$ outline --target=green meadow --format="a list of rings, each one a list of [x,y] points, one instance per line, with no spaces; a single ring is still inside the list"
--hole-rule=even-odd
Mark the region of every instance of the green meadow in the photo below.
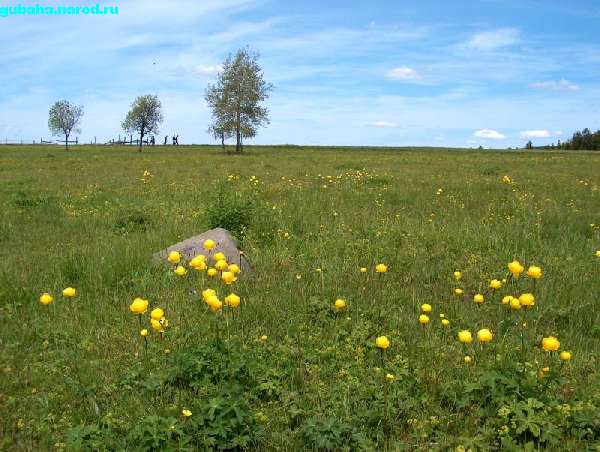
[[[401,148],[248,147],[244,155],[229,155],[212,146],[155,147],[140,153],[131,147],[77,146],[68,151],[54,146],[0,146],[0,450],[544,450],[597,450],[600,446],[600,256],[600,152],[489,151]],[[191,268],[180,278],[171,267],[151,264],[152,253],[218,225],[234,231],[254,270],[228,285]],[[220,300],[233,291],[241,297],[241,306],[212,312],[202,299],[202,289],[214,288]],[[150,310],[162,307],[169,325],[163,334],[151,329]],[[532,293],[536,304],[514,309],[502,299]],[[139,317],[128,308],[136,296],[149,300],[149,310]],[[558,352],[545,351],[541,340],[554,335],[561,344]],[[517,259],[525,269],[518,279],[511,275],[506,264]],[[460,330],[470,330],[474,341],[465,345],[456,338]],[[478,342],[477,331],[488,328],[493,336],[490,342]],[[543,269],[539,280],[525,275],[531,265]],[[423,304],[431,305],[427,323],[419,323]],[[387,336],[390,346],[384,350],[375,345],[378,336]],[[48,306],[38,302],[45,291],[54,298]],[[65,287],[76,288],[75,298],[61,295]],[[387,264],[387,273],[375,273],[376,264]],[[499,289],[489,288],[492,278],[503,283]],[[345,309],[334,308],[337,298],[346,301]],[[571,351],[571,360],[562,360],[559,352]],[[484,303],[474,303],[474,294],[483,294]]]

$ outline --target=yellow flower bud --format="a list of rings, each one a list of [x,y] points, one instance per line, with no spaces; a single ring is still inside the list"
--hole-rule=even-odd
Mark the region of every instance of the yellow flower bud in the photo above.
[[[385,349],[389,348],[390,344],[390,342],[386,336],[380,336],[376,338],[376,346],[381,349],[385,350]]]
[[[177,264],[181,261],[181,254],[177,251],[171,251],[168,255],[168,257],[167,258],[170,263]]]
[[[381,263],[377,265],[376,264],[375,271],[378,273],[385,273],[389,270],[388,269],[387,265]]]
[[[458,334],[458,340],[462,343],[466,344],[470,344],[472,341],[472,336],[470,331],[466,330],[460,330]]]
[[[132,313],[140,315],[145,313],[147,310],[149,302],[148,301],[138,297],[134,299],[129,308]]]
[[[76,294],[76,289],[71,287],[67,287],[62,292],[64,297],[70,298],[75,296]]]
[[[542,277],[542,270],[540,267],[536,266],[530,266],[527,271],[527,276],[533,279],[538,279]]]
[[[572,356],[571,352],[566,351],[562,351],[559,356],[562,361],[570,361],[572,357]]]
[[[336,309],[338,310],[342,310],[346,308],[346,304],[345,300],[341,299],[337,299],[334,304]]]
[[[52,303],[53,301],[53,297],[48,293],[43,293],[40,297],[39,302],[44,305],[48,305]]]
[[[486,328],[487,329],[480,329],[477,334],[478,341],[484,343],[490,342],[492,340],[493,336],[493,335],[490,330]]]
[[[543,338],[542,342],[542,346],[545,351],[549,351],[552,352],[557,351],[560,347],[560,342],[554,336],[550,336],[550,337]]]
[[[152,310],[150,315],[152,319],[157,321],[164,317],[164,313],[163,309],[159,308],[156,308]]]
[[[209,251],[215,248],[216,244],[212,239],[208,239],[204,241],[203,245],[204,249],[208,250]]]

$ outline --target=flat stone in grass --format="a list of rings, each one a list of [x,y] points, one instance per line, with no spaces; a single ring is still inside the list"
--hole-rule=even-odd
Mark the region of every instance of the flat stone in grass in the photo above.
[[[248,261],[244,255],[240,255],[240,251],[236,240],[226,229],[220,228],[215,228],[168,247],[167,249],[154,254],[152,259],[156,263],[161,263],[171,265],[166,258],[171,251],[176,251],[180,252],[184,261],[188,262],[194,257],[200,254],[211,257],[218,252],[225,254],[228,263],[234,263],[239,265],[243,273],[251,273],[251,268]],[[217,244],[215,248],[209,252],[203,248],[203,242],[211,238]]]

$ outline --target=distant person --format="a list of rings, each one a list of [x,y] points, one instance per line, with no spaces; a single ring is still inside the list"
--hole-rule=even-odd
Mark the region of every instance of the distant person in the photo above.
[[[165,136],[164,143],[164,145],[167,145],[168,137],[168,136],[169,135]]]
[[[175,138],[175,145],[177,145],[178,147],[179,143],[178,140],[179,136],[180,135],[176,135]]]
[[[153,146],[155,146],[155,137],[152,135],[150,139],[150,144]]]

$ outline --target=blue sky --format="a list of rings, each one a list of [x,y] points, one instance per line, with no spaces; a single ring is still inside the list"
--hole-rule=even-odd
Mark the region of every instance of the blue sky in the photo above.
[[[157,94],[163,103],[165,121],[161,128],[162,135],[178,133],[182,143],[208,143],[209,112],[203,100],[205,87],[214,78],[225,56],[246,44],[259,51],[266,78],[275,88],[268,103],[272,122],[252,143],[267,144],[480,146],[489,147],[522,146],[530,137],[536,145],[557,141],[584,127],[600,128],[600,3],[596,1],[489,0],[481,1],[316,1],[234,0],[190,1],[119,0],[119,16],[16,16],[0,18],[0,37],[4,45],[0,55],[0,138],[48,139],[47,114],[51,104],[62,97],[85,106],[81,140],[106,140],[122,133],[119,126],[135,96],[148,93]],[[40,0],[40,4],[60,5],[96,3],[82,1]],[[36,3],[0,0],[0,6]],[[103,5],[114,5],[114,0],[98,1]]]

